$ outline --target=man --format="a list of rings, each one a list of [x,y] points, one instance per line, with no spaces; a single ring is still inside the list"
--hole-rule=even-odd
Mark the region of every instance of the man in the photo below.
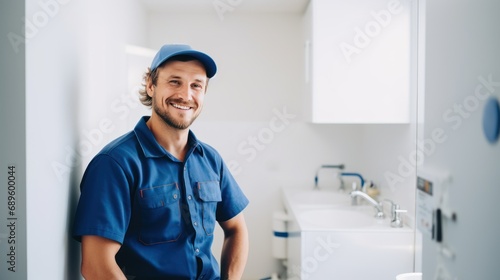
[[[145,87],[141,94],[142,103],[152,108],[151,117],[143,117],[132,131],[108,144],[91,162],[86,170],[81,183],[81,195],[75,218],[74,237],[82,242],[82,274],[87,280],[100,279],[110,280],[115,279],[241,279],[248,253],[248,235],[242,211],[249,203],[218,153],[211,147],[197,140],[189,127],[201,112],[209,78],[216,74],[216,65],[211,57],[186,45],[165,45],[157,53],[144,77]],[[215,221],[219,223],[224,233],[220,270],[211,250]]]

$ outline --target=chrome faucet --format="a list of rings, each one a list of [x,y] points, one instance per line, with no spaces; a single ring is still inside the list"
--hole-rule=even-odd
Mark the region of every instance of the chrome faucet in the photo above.
[[[365,180],[361,174],[352,172],[341,172],[340,175],[340,177],[343,183],[342,177],[351,176],[358,177],[360,180],[360,188],[364,188],[363,187],[365,183]]]
[[[322,169],[337,169],[342,170],[345,168],[344,164],[340,164],[338,165],[322,165],[316,170],[315,181],[314,189],[319,189],[318,185],[319,171]],[[345,189],[343,180],[340,174],[342,173],[338,172],[337,175],[340,181],[340,189],[343,190]]]
[[[390,199],[386,199],[384,200],[390,203],[391,203],[391,227],[395,227],[398,228],[403,227],[403,221],[402,221],[400,213],[405,213],[408,211],[400,209],[400,205],[395,203],[391,200]]]
[[[382,219],[384,218],[384,214],[382,204],[378,202],[367,194],[361,191],[351,191],[350,195],[352,199],[354,206],[357,202],[356,198],[358,197],[362,197],[363,198],[367,201],[374,206],[375,210],[377,211],[375,217],[378,219]]]

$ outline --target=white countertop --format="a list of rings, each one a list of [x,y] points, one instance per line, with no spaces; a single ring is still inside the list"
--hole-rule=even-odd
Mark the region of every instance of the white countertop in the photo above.
[[[360,205],[352,206],[349,194],[331,190],[283,189],[283,199],[287,213],[296,221],[301,231],[400,231],[405,232],[413,230],[406,225],[401,228],[394,228],[390,226],[391,216],[387,216],[382,220],[375,218],[375,210],[373,206],[363,203],[361,199],[358,200]]]

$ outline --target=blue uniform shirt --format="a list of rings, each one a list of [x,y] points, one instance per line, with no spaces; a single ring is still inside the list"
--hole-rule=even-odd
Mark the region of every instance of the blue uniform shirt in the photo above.
[[[189,132],[189,149],[184,162],[179,161],[159,145],[146,124],[148,117],[143,117],[132,131],[108,144],[90,163],[86,170],[81,183],[81,194],[75,217],[74,236],[79,241],[83,235],[96,235],[116,241],[122,245],[116,257],[116,261],[126,275],[137,276],[137,279],[219,279],[219,267],[211,251],[215,221],[226,221],[236,216],[247,206],[248,201],[215,149],[197,140],[193,133]]]

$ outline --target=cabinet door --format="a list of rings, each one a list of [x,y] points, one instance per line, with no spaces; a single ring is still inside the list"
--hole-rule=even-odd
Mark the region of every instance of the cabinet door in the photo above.
[[[307,53],[309,61],[306,72],[310,76],[306,79],[307,87],[310,91],[312,121],[318,123],[409,123],[410,82],[410,1],[402,0],[334,0],[311,0],[305,17],[306,33],[306,45],[309,49]]]

